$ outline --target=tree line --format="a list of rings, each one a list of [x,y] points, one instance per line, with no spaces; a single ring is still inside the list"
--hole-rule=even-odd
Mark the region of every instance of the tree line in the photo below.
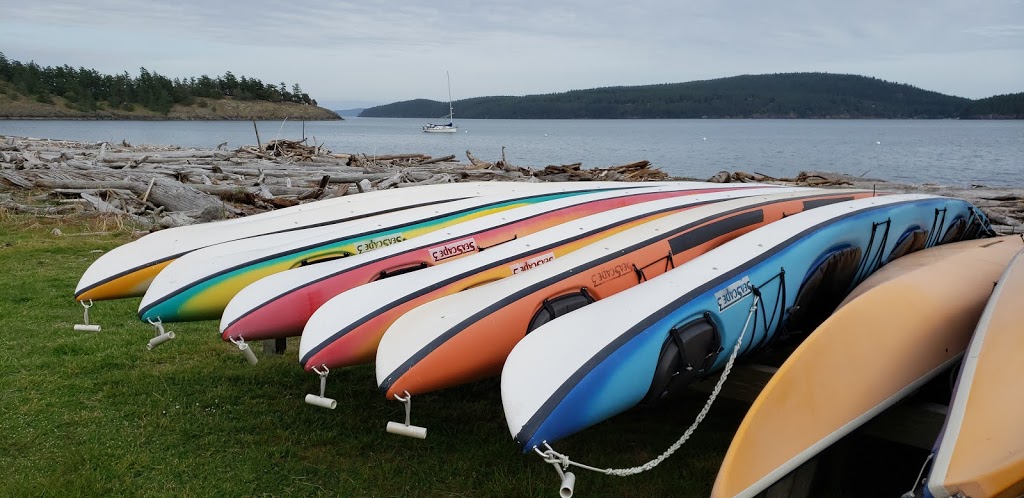
[[[970,102],[960,113],[961,119],[1024,119],[1024,92],[1021,93],[998,95]]]
[[[460,100],[453,103],[455,117],[464,118],[537,119],[722,118],[957,118],[979,101],[924,90],[905,84],[894,83],[866,76],[822,73],[784,73],[764,75],[748,75],[684,83],[588,89],[541,95],[483,97]],[[360,115],[366,117],[398,117],[435,118],[448,114],[448,103],[418,99],[365,109]],[[995,115],[1012,111],[1012,98],[999,102],[990,113]]]
[[[173,105],[206,105],[196,98],[220,99],[229,97],[241,100],[257,100],[275,102],[291,102],[316,106],[316,102],[296,83],[289,88],[283,81],[277,85],[264,83],[257,78],[237,77],[229,71],[222,76],[211,77],[207,76],[171,79],[142,67],[135,78],[126,72],[115,75],[107,75],[83,67],[76,69],[68,65],[44,67],[33,62],[25,63],[9,59],[0,51],[0,90],[8,89],[33,98],[40,103],[54,104],[54,97],[61,97],[73,108],[80,111],[97,111],[103,102],[109,108],[132,112],[138,105],[166,115]]]

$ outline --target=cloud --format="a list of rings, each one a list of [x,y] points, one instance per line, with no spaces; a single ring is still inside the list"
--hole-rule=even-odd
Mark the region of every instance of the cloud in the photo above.
[[[992,38],[1001,38],[1010,37],[1015,38],[1024,37],[1024,25],[996,25],[992,26],[984,26],[968,28],[963,31],[969,34]]]

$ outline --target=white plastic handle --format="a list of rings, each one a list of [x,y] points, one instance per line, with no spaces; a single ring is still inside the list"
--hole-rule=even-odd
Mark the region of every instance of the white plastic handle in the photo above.
[[[311,394],[307,394],[304,401],[308,404],[332,410],[336,408],[337,404],[336,400],[329,398],[324,397]]]
[[[151,350],[160,345],[166,342],[175,338],[175,335],[173,331],[170,331],[159,335],[153,338],[148,342],[147,347],[148,350]]]
[[[406,425],[398,422],[390,421],[386,427],[386,432],[393,434],[405,436],[420,439],[425,439],[427,435],[427,428],[411,425]]]

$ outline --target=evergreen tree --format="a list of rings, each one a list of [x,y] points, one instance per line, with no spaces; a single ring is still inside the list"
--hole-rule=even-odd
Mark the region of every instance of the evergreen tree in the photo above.
[[[111,109],[133,110],[137,104],[160,113],[168,113],[174,104],[191,105],[197,97],[216,99],[233,96],[245,100],[291,101],[306,102],[312,100],[303,93],[290,94],[285,83],[281,82],[279,87],[271,84],[265,84],[256,78],[237,77],[228,70],[223,76],[214,78],[204,75],[198,77],[171,79],[141,67],[138,76],[133,78],[126,72],[112,76],[99,74],[96,70],[83,68],[76,69],[68,65],[53,67],[41,67],[33,61],[25,64],[9,59],[0,51],[0,82],[7,82],[15,92],[29,96],[40,102],[53,103],[53,95],[63,97],[71,107],[84,111],[94,111],[99,109],[102,102]],[[293,88],[300,90],[299,84],[295,84]]]

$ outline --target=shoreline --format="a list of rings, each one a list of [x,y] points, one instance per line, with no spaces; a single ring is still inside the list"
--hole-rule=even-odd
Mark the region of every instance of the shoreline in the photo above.
[[[420,153],[373,155],[362,153],[334,153],[322,145],[310,146],[301,141],[279,140],[236,148],[184,148],[179,146],[58,140],[0,135],[0,209],[46,216],[91,215],[97,213],[126,217],[148,230],[240,216],[316,200],[374,190],[461,181],[688,181],[743,182],[866,189],[902,193],[923,193],[961,198],[972,203],[987,215],[998,233],[1024,233],[1024,187],[962,187],[928,184],[910,185],[820,171],[804,171],[795,178],[773,178],[754,173],[723,171],[709,179],[673,177],[643,161],[604,168],[582,168],[580,163],[533,168],[509,164],[504,158],[491,162],[479,159],[466,150],[467,162],[457,160],[454,154],[436,158]],[[42,197],[39,190],[51,191]]]
[[[254,120],[258,122],[269,121],[279,122],[283,118],[273,117],[226,117],[210,118],[188,117],[173,117],[175,118],[142,116],[132,117],[121,116],[103,117],[73,116],[65,117],[32,117],[0,116],[0,121],[17,121],[21,120],[30,121],[107,121],[111,122],[120,121],[207,121],[211,122],[224,121],[250,121]],[[300,117],[286,118],[293,121],[317,122],[315,121],[342,121],[347,120],[340,116],[336,118],[327,118],[307,119]]]

